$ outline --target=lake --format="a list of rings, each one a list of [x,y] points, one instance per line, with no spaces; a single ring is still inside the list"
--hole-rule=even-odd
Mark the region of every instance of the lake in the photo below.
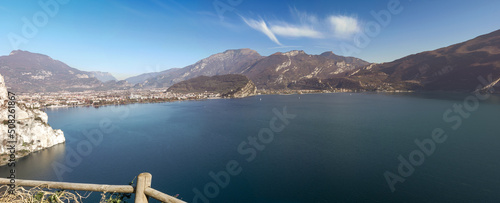
[[[331,94],[285,95],[262,95],[239,99],[226,99],[86,108],[76,108],[47,110],[50,126],[64,130],[67,142],[20,159],[16,167],[18,178],[74,182],[126,185],[142,172],[150,172],[152,176],[152,187],[167,194],[176,195],[188,202],[494,202],[500,201],[500,137],[499,130],[500,97],[496,95],[484,100],[468,94],[410,93],[389,94],[375,93],[335,93]],[[94,194],[87,202],[93,202],[100,194]],[[6,177],[6,167],[2,166],[0,172]]]

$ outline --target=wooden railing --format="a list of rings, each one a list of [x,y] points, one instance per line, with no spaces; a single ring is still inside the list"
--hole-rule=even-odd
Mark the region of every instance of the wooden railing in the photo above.
[[[157,200],[168,203],[185,203],[185,202],[176,198],[151,188],[151,184],[152,176],[150,173],[141,173],[137,178],[137,183],[136,187],[129,185],[111,185],[95,184],[75,183],[63,182],[43,181],[15,179],[16,186],[31,187],[35,187],[55,189],[60,189],[82,191],[111,192],[109,193],[135,193],[135,203],[147,203],[149,196]],[[0,185],[5,185],[10,184],[10,179],[4,178],[0,178]]]

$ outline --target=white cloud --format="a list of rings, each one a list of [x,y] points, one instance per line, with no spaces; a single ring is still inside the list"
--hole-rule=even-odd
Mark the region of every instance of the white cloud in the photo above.
[[[263,33],[269,37],[272,41],[279,45],[282,45],[278,40],[275,35],[268,27],[266,23],[262,19],[259,21],[251,19],[247,19],[243,17],[242,18],[246,24],[252,28],[257,30]]]
[[[324,18],[318,18],[316,15],[300,11],[294,7],[290,7],[290,12],[295,22],[289,22],[280,20],[270,21],[266,21],[261,18],[257,20],[241,17],[246,24],[252,28],[265,34],[270,39],[278,45],[283,46],[276,36],[294,38],[312,38],[316,39],[321,38],[333,38],[345,40],[350,38],[361,31],[360,24],[357,19],[358,18],[341,15],[335,15],[327,16]]]
[[[328,17],[328,21],[332,27],[334,33],[336,37],[343,38],[349,38],[355,34],[361,31],[361,29],[357,19],[352,17],[347,16],[343,16],[337,15],[339,16],[332,16]]]
[[[274,34],[287,37],[302,37],[317,38],[321,38],[322,34],[319,32],[311,28],[305,27],[299,27],[287,25],[283,26],[271,26],[271,30]]]

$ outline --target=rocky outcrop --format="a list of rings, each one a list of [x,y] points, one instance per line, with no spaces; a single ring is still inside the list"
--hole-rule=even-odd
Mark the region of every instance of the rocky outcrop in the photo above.
[[[248,83],[238,91],[233,94],[232,97],[235,98],[241,98],[255,95],[257,90],[257,89],[254,83],[250,80],[248,80]]]
[[[17,135],[17,142],[15,145],[16,154],[17,158],[24,156],[32,152],[47,148],[66,141],[63,132],[60,130],[53,130],[48,124],[48,117],[46,113],[37,109],[30,109],[21,103],[16,103],[15,114],[16,126],[15,130]],[[0,139],[2,142],[0,145],[0,165],[3,165],[7,163],[7,157],[10,153],[8,149],[10,144],[8,141],[13,140],[8,137],[8,127],[7,123],[8,119],[8,95],[3,76],[0,75],[0,119],[2,122],[0,125]]]

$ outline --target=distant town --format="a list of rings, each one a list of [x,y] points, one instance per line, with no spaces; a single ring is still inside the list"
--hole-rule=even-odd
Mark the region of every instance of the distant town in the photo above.
[[[178,101],[189,100],[218,99],[223,98],[219,93],[212,93],[208,92],[202,93],[176,93],[168,92],[163,88],[161,89],[156,89],[120,90],[98,91],[68,92],[67,91],[59,92],[29,93],[21,93],[18,100],[26,105],[26,107],[36,109],[53,108],[76,107],[92,106],[97,107],[109,105],[123,105],[137,103],[154,103]],[[316,93],[345,92],[352,92],[352,90],[344,89],[337,89],[333,91],[319,90],[258,90],[257,95],[268,94],[293,94]]]
[[[19,94],[19,101],[25,104],[29,108],[54,108],[67,107],[90,106],[98,107],[108,105],[122,105],[136,103],[153,103],[186,100],[206,99],[213,98],[220,98],[220,94],[204,93],[191,93],[185,94],[166,92],[165,89],[150,89],[146,90],[120,90],[98,91],[68,92],[67,91],[59,92],[29,93],[25,93]]]

